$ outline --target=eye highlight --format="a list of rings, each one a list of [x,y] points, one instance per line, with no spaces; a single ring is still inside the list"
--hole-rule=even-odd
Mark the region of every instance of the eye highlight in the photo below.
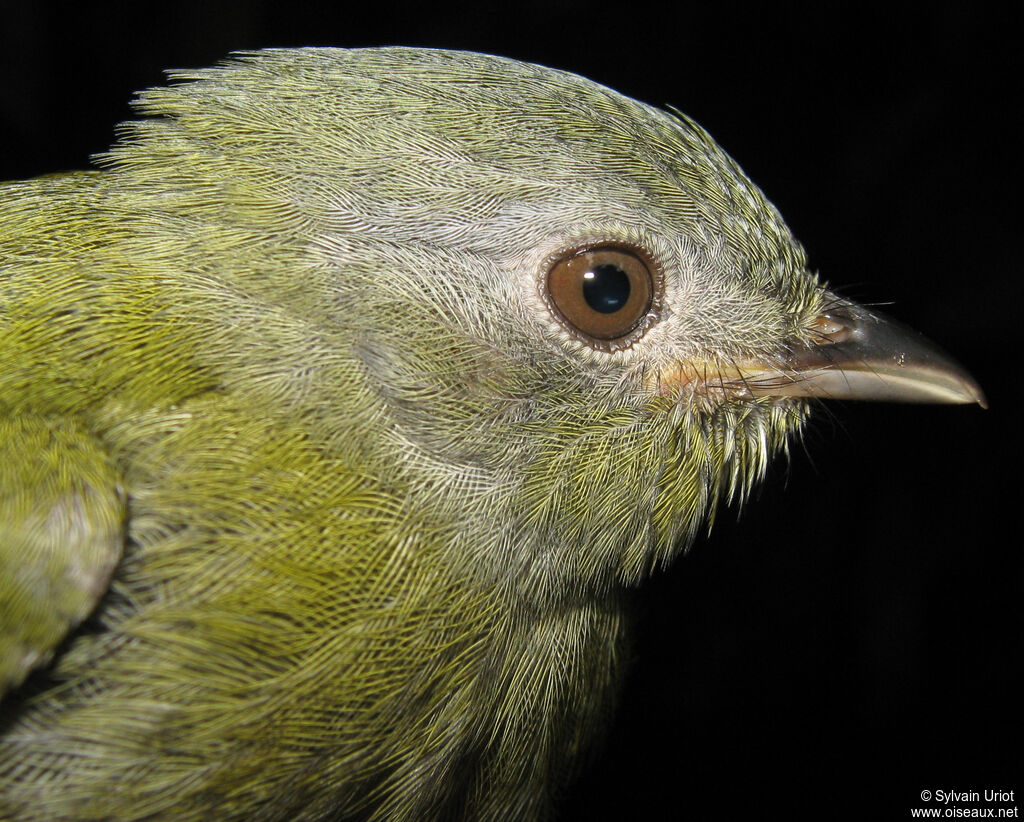
[[[655,281],[648,265],[638,254],[627,248],[609,246],[591,248],[574,252],[556,261],[548,273],[546,285],[549,302],[559,317],[574,333],[602,350],[610,350],[609,342],[625,337],[637,328],[650,309],[654,300]]]

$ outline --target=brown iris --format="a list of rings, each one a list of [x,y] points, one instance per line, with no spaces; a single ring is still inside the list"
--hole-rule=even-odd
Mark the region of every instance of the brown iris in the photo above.
[[[597,247],[576,252],[557,261],[548,273],[547,288],[551,303],[562,320],[578,335],[592,341],[612,341],[627,335],[637,327],[650,309],[654,295],[654,280],[647,264],[630,249],[619,247]]]

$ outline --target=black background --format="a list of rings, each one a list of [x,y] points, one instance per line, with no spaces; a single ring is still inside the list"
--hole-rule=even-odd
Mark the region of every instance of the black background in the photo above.
[[[501,8],[487,4],[315,5],[275,1],[251,3],[0,4],[0,180],[81,167],[108,144],[134,90],[162,82],[162,68],[210,65],[233,49],[310,45],[424,45],[489,51],[576,71],[650,103],[676,105],[705,125],[778,205],[824,277],[851,297],[877,304],[936,339],[971,369],[987,393],[991,408],[834,404],[819,413],[788,465],[779,462],[740,518],[725,510],[711,536],[638,594],[640,623],[631,677],[606,747],[563,803],[563,819],[739,819],[751,817],[908,819],[923,790],[1014,790],[1018,808],[1024,791],[1022,653],[1024,570],[1018,524],[1022,451],[1019,418],[1021,182],[1020,170],[1021,18],[981,4],[868,11],[850,4],[727,6],[522,2]]]

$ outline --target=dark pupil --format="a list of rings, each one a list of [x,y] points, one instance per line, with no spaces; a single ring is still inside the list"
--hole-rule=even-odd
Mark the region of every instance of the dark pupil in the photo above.
[[[627,303],[630,293],[630,282],[628,276],[619,266],[608,263],[593,268],[584,275],[583,282],[583,295],[588,305],[597,312],[608,314],[618,311]]]

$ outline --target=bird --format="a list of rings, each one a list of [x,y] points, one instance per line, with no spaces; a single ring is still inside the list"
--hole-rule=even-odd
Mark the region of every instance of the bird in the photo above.
[[[171,72],[169,84],[140,93],[134,119],[92,169],[2,184],[0,203],[0,820],[543,820],[611,721],[629,653],[627,593],[683,553],[725,504],[741,505],[774,457],[798,439],[813,408],[828,399],[985,404],[969,373],[919,334],[839,294],[809,268],[806,254],[773,205],[699,125],[678,111],[652,107],[569,72],[490,55],[433,48],[275,49],[236,54],[211,69]]]

